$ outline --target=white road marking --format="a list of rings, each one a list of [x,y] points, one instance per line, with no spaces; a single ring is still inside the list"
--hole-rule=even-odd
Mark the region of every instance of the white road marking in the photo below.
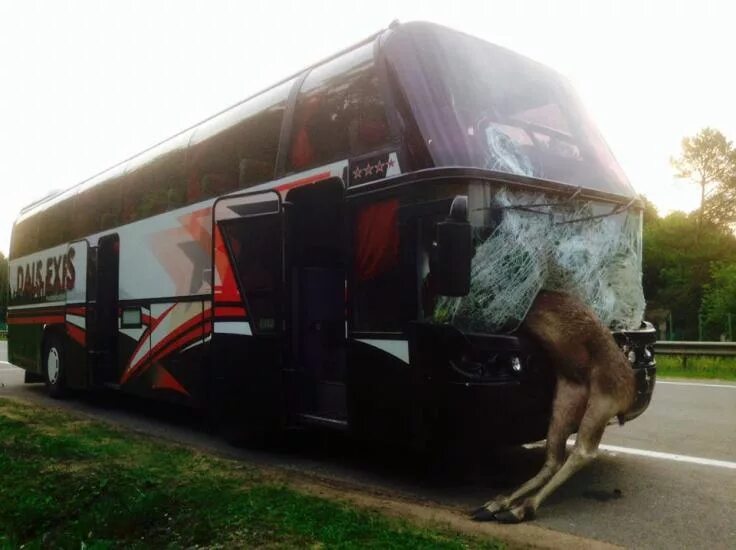
[[[657,380],[656,385],[664,384],[673,385],[689,386],[706,387],[712,387],[725,388],[736,389],[736,384],[731,385],[727,384],[713,384],[701,383],[681,382],[667,381]]]
[[[599,450],[614,453],[619,453],[678,462],[717,467],[736,470],[736,462],[727,461],[662,452],[603,444],[599,444]],[[544,447],[544,441],[535,443],[523,445],[524,448],[530,449]],[[570,447],[574,446],[575,440],[575,436],[571,436],[567,441],[567,446]]]
[[[712,459],[660,452],[602,444],[598,447],[603,451],[641,456],[652,458],[656,458],[673,461],[731,469],[736,470],[736,462]]]

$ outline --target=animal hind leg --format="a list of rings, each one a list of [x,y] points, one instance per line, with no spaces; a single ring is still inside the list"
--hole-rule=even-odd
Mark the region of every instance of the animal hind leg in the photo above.
[[[607,397],[598,397],[589,403],[582,420],[574,448],[563,465],[539,491],[535,496],[526,499],[521,505],[495,515],[496,520],[506,523],[514,523],[533,518],[542,502],[574,474],[595,458],[603,433],[608,422],[618,411],[614,401]]]
[[[495,514],[513,507],[516,501],[547,483],[563,464],[565,460],[566,450],[566,441],[580,423],[588,397],[588,388],[581,384],[575,383],[560,377],[557,382],[553,404],[552,416],[548,430],[546,445],[546,457],[544,465],[538,473],[521,486],[509,496],[500,496],[488,502],[473,512],[473,518],[478,521],[489,521],[495,519]]]

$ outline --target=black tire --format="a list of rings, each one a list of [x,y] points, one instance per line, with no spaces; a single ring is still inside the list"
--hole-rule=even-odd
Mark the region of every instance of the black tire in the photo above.
[[[43,375],[47,390],[48,395],[53,398],[63,398],[66,394],[65,373],[63,341],[57,334],[52,334],[47,337],[45,342],[42,360]]]

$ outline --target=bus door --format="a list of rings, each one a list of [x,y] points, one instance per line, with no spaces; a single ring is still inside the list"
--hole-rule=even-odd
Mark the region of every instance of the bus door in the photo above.
[[[346,286],[344,222],[343,216],[344,188],[340,178],[331,178],[326,180],[290,190],[285,203],[286,217],[286,238],[285,257],[289,312],[286,318],[288,335],[292,406],[301,422],[347,429],[346,379]]]
[[[274,425],[283,416],[284,316],[283,217],[280,194],[272,191],[227,196],[218,200],[214,207],[215,229],[214,233],[213,332],[212,386],[215,406],[223,409],[219,412],[229,422],[240,418],[244,424]]]
[[[119,324],[119,238],[116,233],[99,238],[98,246],[89,252],[89,278],[87,291],[88,299],[87,315],[89,363],[89,370],[93,385],[117,385],[120,373],[117,348]]]

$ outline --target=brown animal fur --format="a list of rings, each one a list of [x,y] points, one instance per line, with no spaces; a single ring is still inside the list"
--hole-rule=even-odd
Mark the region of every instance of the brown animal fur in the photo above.
[[[517,522],[532,518],[541,504],[553,491],[594,458],[606,425],[616,416],[622,423],[623,415],[632,407],[635,396],[635,382],[632,368],[610,332],[600,321],[590,308],[569,294],[558,292],[542,291],[535,300],[522,326],[523,330],[538,342],[549,358],[549,365],[556,374],[556,387],[546,445],[546,461],[540,472],[509,496],[502,496],[490,501],[473,513],[476,520],[493,520],[505,522]],[[566,441],[576,431],[578,432],[574,448],[566,459]],[[535,495],[524,498],[535,491]]]

